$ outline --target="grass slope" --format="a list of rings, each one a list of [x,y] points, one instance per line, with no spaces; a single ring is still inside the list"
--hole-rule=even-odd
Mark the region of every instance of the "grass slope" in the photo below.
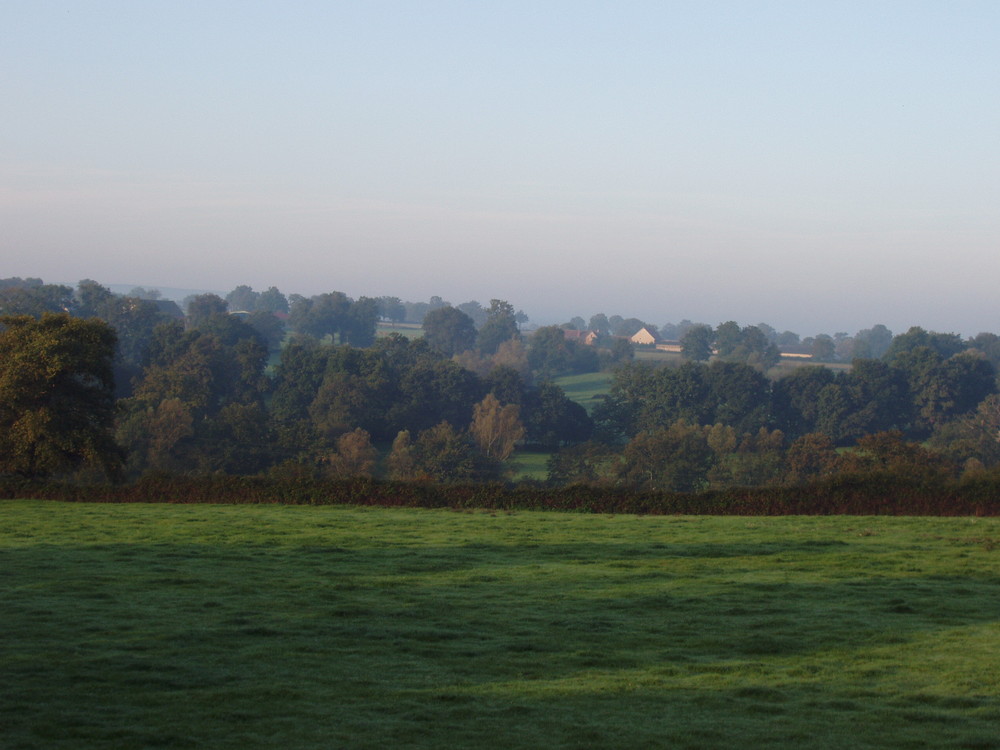
[[[424,333],[422,326],[420,324],[408,323],[393,324],[379,322],[376,326],[376,337],[385,337],[394,334],[398,334],[410,339],[414,339],[422,337]]]
[[[542,451],[518,451],[510,458],[508,463],[512,473],[512,478],[517,481],[525,479],[544,480],[548,479],[548,463],[551,453]]]
[[[596,398],[609,392],[614,375],[610,372],[596,372],[576,375],[563,376],[553,379],[554,383],[562,388],[568,398],[583,406],[589,413],[593,408],[599,402]]]
[[[618,517],[539,513],[499,514],[333,507],[94,505],[9,501],[0,503],[0,742],[6,748],[112,748],[657,747],[1000,748],[1000,523],[997,519]]]

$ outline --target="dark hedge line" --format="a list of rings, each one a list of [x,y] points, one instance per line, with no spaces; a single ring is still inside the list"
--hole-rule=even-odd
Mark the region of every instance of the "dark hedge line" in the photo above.
[[[131,484],[84,485],[65,482],[0,478],[0,499],[30,498],[80,502],[266,504],[315,505],[341,504],[364,506],[511,510],[543,510],[603,513],[723,515],[909,515],[932,516],[1000,516],[1000,479],[989,477],[963,482],[931,482],[888,473],[874,473],[861,476],[841,476],[818,483],[796,487],[736,488],[695,493],[640,491],[582,486],[551,488],[515,486],[500,484],[446,485],[418,482],[397,482],[362,479],[336,481],[308,479],[290,481],[258,477],[230,476],[191,477],[164,475],[147,476]]]

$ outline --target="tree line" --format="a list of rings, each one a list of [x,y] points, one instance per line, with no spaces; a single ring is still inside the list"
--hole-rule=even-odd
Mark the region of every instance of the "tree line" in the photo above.
[[[33,476],[99,469],[112,476],[134,478],[150,472],[349,476],[366,475],[445,481],[501,480],[514,445],[533,445],[550,449],[589,438],[593,424],[586,412],[549,381],[534,381],[511,305],[494,299],[485,323],[473,336],[479,348],[460,352],[487,370],[481,374],[460,364],[433,334],[433,320],[424,337],[412,340],[396,334],[375,340],[378,305],[370,298],[354,300],[339,292],[284,300],[272,292],[255,296],[238,287],[230,302],[210,293],[187,299],[185,316],[154,300],[116,294],[88,279],[75,289],[32,283],[0,298],[0,429],[0,472]],[[230,314],[230,305],[249,309]]]
[[[850,370],[837,372],[821,366],[804,366],[774,380],[749,364],[718,359],[710,363],[687,362],[675,368],[633,363],[618,368],[609,393],[593,411],[595,441],[558,452],[550,461],[550,477],[557,482],[693,491],[716,487],[802,484],[841,474],[885,473],[956,478],[1000,467],[1000,400],[995,363],[972,343],[914,328],[893,339],[882,359],[855,359]]]
[[[780,378],[768,371],[776,342],[758,326],[689,326],[683,337],[685,363],[671,368],[632,362],[632,347],[602,328],[598,346],[585,346],[567,337],[562,326],[548,326],[522,337],[523,315],[503,299],[459,309],[441,301],[423,314],[422,337],[375,336],[376,322],[393,314],[394,298],[351,298],[339,291],[308,297],[238,287],[224,298],[209,294],[191,296],[181,308],[145,289],[119,296],[89,279],[72,288],[29,279],[0,279],[0,474],[137,477],[154,473],[340,477],[359,476],[450,482],[500,481],[514,448],[551,451],[550,483],[692,491],[733,486],[787,485],[863,471],[934,472],[951,478],[1000,466],[1000,399],[996,387],[1000,338],[987,332],[970,339],[913,328],[895,337],[880,325],[854,336],[854,348],[878,356],[856,357],[848,371],[805,365]],[[557,375],[616,367],[609,394],[588,414],[550,380]]]

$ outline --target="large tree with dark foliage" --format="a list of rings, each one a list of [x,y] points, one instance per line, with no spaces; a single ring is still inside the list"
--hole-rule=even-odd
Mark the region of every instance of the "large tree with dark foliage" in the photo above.
[[[622,463],[619,470],[620,479],[625,484],[648,490],[693,491],[701,488],[707,482],[707,475],[714,459],[714,454],[707,442],[704,429],[681,420],[666,428],[639,434],[625,446]]]
[[[228,306],[228,310],[232,312],[241,311],[248,312],[252,312],[257,309],[260,294],[247,285],[240,285],[226,295],[225,300]]]
[[[217,316],[225,315],[229,309],[225,300],[215,294],[207,293],[191,296],[185,300],[185,310],[191,327],[198,327],[211,318]]]
[[[712,354],[712,346],[715,334],[713,330],[707,325],[700,324],[692,326],[685,331],[680,340],[682,356],[689,361],[708,361]]]
[[[157,326],[176,321],[177,317],[167,312],[172,307],[179,316],[180,312],[174,303],[113,294],[109,289],[91,280],[82,280],[78,284],[75,296],[75,315],[86,318],[99,318],[111,326],[115,331],[117,338],[117,353],[115,361],[115,379],[117,395],[121,398],[131,395],[133,380],[139,376],[147,360],[147,351]]]
[[[486,313],[486,321],[479,331],[478,338],[479,349],[485,354],[494,354],[502,343],[509,340],[520,336],[516,313],[512,305],[504,300],[492,299]]]
[[[772,415],[776,426],[793,439],[816,430],[818,415],[819,394],[836,380],[836,374],[829,368],[820,366],[799,367],[787,375],[775,381],[772,386]]]
[[[39,320],[29,316],[7,316],[0,318],[0,472],[35,477],[74,470],[84,464],[96,465],[111,477],[117,476],[121,465],[121,453],[113,439],[114,401],[113,364],[116,338],[113,330],[100,320],[73,318],[66,314],[43,314]]]
[[[552,325],[539,328],[528,338],[528,362],[537,378],[546,379],[573,372],[576,347],[576,342],[568,341],[562,327]]]
[[[378,300],[362,297],[356,301],[341,292],[330,292],[308,298],[293,294],[290,302],[289,327],[296,333],[319,338],[330,336],[338,343],[361,347],[369,346],[373,343],[379,311]]]
[[[159,327],[150,343],[147,367],[135,387],[133,396],[121,402],[122,412],[117,434],[130,447],[129,470],[136,474],[149,469],[204,472],[253,473],[264,468],[272,459],[272,442],[268,433],[267,413],[263,401],[267,385],[264,372],[268,354],[266,344],[253,328],[232,316],[222,314],[209,317],[201,327],[185,331],[179,322]]]
[[[423,319],[423,325],[424,337],[431,349],[449,357],[471,349],[476,345],[477,333],[473,319],[468,315],[455,307],[447,306],[429,311]]]
[[[41,283],[41,279],[21,280],[22,284],[12,283],[0,287],[0,315],[29,315],[37,318],[46,313],[74,313],[76,306],[72,288],[68,286]]]
[[[560,387],[550,382],[544,382],[536,388],[530,390],[523,396],[521,417],[526,430],[526,439],[528,443],[551,449],[588,440],[593,432],[593,422],[583,407],[568,398]]]
[[[454,428],[445,421],[421,432],[413,446],[413,452],[416,475],[444,483],[455,483],[478,482],[496,480],[502,476],[502,462],[488,456],[478,449],[470,435]]]

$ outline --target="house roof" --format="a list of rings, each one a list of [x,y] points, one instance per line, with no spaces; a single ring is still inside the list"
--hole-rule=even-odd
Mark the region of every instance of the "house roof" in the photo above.
[[[646,327],[642,327],[628,339],[634,343],[647,342],[651,342],[655,343],[660,341],[659,337],[652,332]]]

